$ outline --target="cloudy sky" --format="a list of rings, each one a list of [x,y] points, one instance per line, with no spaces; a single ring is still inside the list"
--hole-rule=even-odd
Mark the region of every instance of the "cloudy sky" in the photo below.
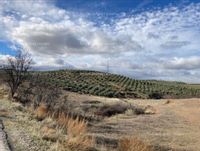
[[[88,69],[106,71],[109,63],[109,71],[113,73],[117,73],[141,79],[175,80],[195,83],[196,82],[200,83],[200,0],[72,0],[0,0],[0,64],[4,63],[7,56],[11,56],[15,55],[18,48],[22,48],[30,53],[33,57],[35,69],[56,69],[73,67],[80,69]]]

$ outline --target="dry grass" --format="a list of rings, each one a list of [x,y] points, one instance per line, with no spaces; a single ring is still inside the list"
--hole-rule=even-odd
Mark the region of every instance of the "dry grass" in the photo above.
[[[67,131],[68,136],[71,137],[76,137],[82,135],[84,135],[87,131],[87,122],[85,120],[81,119],[78,117],[75,119],[73,119],[73,118],[69,116],[64,114],[65,113],[61,113],[58,117],[57,121],[59,125],[66,129]]]
[[[85,134],[87,131],[87,123],[83,120],[79,120],[79,118],[74,119],[76,120],[72,119],[69,119],[67,127],[67,131],[68,135],[72,137],[76,137],[81,135],[85,135]]]
[[[8,97],[8,92],[9,94],[8,90],[5,85],[1,85],[0,83],[0,98],[4,98]],[[1,80],[0,82],[1,84]]]
[[[42,139],[54,142],[56,142],[59,136],[58,135],[56,129],[46,126],[45,126],[41,128]]]
[[[58,115],[54,116],[53,121],[47,121],[47,118],[40,122],[36,121],[34,117],[28,111],[24,112],[23,109],[16,107],[17,105],[13,102],[2,99],[0,102],[0,110],[3,109],[7,110],[14,118],[5,118],[4,122],[8,132],[12,139],[14,148],[20,148],[16,151],[27,150],[43,150],[49,151],[52,146],[56,146],[57,151],[76,150],[86,150],[93,145],[92,139],[91,139],[86,135],[94,136],[98,141],[95,147],[101,150],[105,149],[110,150],[120,149],[124,151],[131,151],[132,144],[130,140],[126,141],[120,141],[119,148],[114,148],[118,146],[117,141],[122,137],[131,134],[135,134],[132,136],[139,136],[148,140],[151,140],[152,145],[155,145],[155,149],[157,150],[157,145],[168,149],[169,150],[180,150],[195,151],[200,150],[200,136],[198,132],[200,123],[200,112],[199,108],[200,103],[200,99],[187,99],[177,100],[171,99],[170,101],[164,100],[157,101],[153,100],[137,100],[129,99],[125,100],[134,107],[145,109],[148,105],[148,111],[151,105],[154,109],[155,107],[156,114],[154,115],[135,116],[135,111],[133,107],[124,112],[133,116],[128,116],[125,114],[114,116],[116,117],[105,118],[100,121],[96,121],[91,124],[90,131],[86,126],[86,130],[80,132],[73,131],[74,124],[71,124],[70,132],[68,123],[70,117],[66,117],[64,114],[58,118]],[[81,95],[70,93],[72,95],[68,98],[73,102],[77,101],[85,105],[83,101],[88,101],[88,105],[89,107],[94,105],[93,101],[98,101],[100,102],[95,109],[100,109],[98,108],[105,104],[117,104],[124,103],[124,100],[114,98],[110,99],[100,97]],[[43,134],[53,134],[52,128],[49,131],[49,127],[42,132],[41,127],[52,125],[52,122],[55,123],[57,132],[60,134],[57,142],[48,141],[41,139]],[[137,110],[137,113],[141,113],[144,114],[142,110]],[[66,129],[59,133],[59,131],[64,127]],[[77,123],[74,118],[71,123]],[[62,127],[57,125],[59,119],[59,123]],[[145,143],[141,143],[146,146],[149,147]],[[62,107],[62,105],[58,103],[58,105]],[[128,147],[126,149],[123,145]],[[102,143],[102,149],[100,149]],[[165,103],[169,105],[164,105]],[[59,111],[61,111],[59,107]],[[159,150],[163,150],[163,148]]]
[[[1,110],[0,111],[0,117],[9,117],[10,116],[10,112],[6,111],[8,110],[3,109]]]
[[[127,138],[122,138],[119,142],[119,144],[118,151],[153,151],[153,149],[148,145],[138,139],[134,137],[125,137]]]
[[[46,106],[43,104],[42,104],[36,109],[35,114],[37,119],[40,120],[44,120],[44,118],[51,118],[55,120],[58,126],[57,128],[60,129],[62,129],[63,133],[67,134],[67,137],[65,138],[60,139],[56,129],[51,127],[47,126],[42,127],[41,131],[42,139],[51,141],[56,142],[58,141],[59,143],[59,150],[63,150],[63,151],[67,150],[74,151],[86,151],[91,150],[92,146],[94,146],[94,142],[93,139],[88,137],[87,134],[87,123],[84,119],[80,119],[79,117],[74,118],[64,113],[61,113],[57,115],[52,113],[49,113]]]
[[[147,114],[155,114],[157,112],[155,108],[149,105],[147,105],[144,110],[144,113]]]
[[[94,142],[93,139],[90,138],[85,136],[84,137],[82,136],[78,137],[76,137],[67,139],[63,144],[63,147],[66,148],[70,149],[70,151],[90,151],[95,150],[93,146],[94,146]]]
[[[75,137],[85,135],[87,131],[87,123],[83,120],[78,119],[80,118],[76,118],[75,120],[71,118],[70,118],[68,122],[67,128],[67,132],[70,137]]]
[[[87,134],[87,123],[85,120],[81,119],[78,117],[75,119],[69,116],[64,114],[65,113],[62,113],[58,116],[57,121],[58,123],[61,127],[62,128],[66,129],[67,133],[67,139],[61,142],[62,146],[61,148],[67,148],[73,151],[84,151],[91,150],[91,149],[94,144],[94,143],[93,139],[88,137]]]
[[[42,104],[35,110],[35,115],[37,120],[41,121],[42,120],[46,117],[47,117],[48,113],[48,111],[46,105]]]

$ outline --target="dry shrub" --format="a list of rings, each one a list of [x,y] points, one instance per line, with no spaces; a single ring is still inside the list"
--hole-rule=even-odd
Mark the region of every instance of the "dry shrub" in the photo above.
[[[125,111],[125,115],[126,115],[130,116],[135,115],[135,111],[132,109],[128,109]]]
[[[66,148],[67,148],[73,151],[85,151],[92,150],[92,147],[94,143],[93,139],[88,137],[86,134],[87,132],[87,123],[85,120],[78,118],[80,117],[75,118],[75,119],[69,116],[70,115],[64,115],[66,114],[62,113],[58,115],[57,122],[61,127],[66,129],[67,133],[67,140],[64,140],[62,143],[63,147]]]
[[[96,150],[92,147],[94,143],[93,139],[90,138],[85,136],[79,136],[81,137],[76,137],[70,138],[64,143],[63,144],[64,147],[70,149],[72,151],[92,151]]]
[[[119,104],[105,105],[101,107],[97,110],[96,114],[100,116],[105,116],[109,117],[117,114],[121,114],[125,112],[128,108],[126,105],[121,104],[117,103]]]
[[[133,115],[150,114],[155,114],[156,112],[156,111],[152,106],[148,106],[144,108],[142,107],[129,105],[129,106],[124,104],[116,103],[118,104],[113,104],[101,106],[96,112],[96,115],[102,116],[109,117],[113,116],[117,114],[124,114],[124,113],[128,115]]]
[[[156,113],[156,109],[153,107],[149,105],[145,107],[144,112],[146,114],[155,114]]]
[[[58,117],[57,121],[60,126],[64,127],[67,131],[68,136],[71,137],[75,137],[83,135],[85,135],[85,134],[87,131],[87,122],[85,120],[81,119],[78,117],[75,119],[74,119],[68,115],[66,115],[63,113],[61,113]]]
[[[63,127],[67,125],[69,117],[63,113],[62,113],[57,116],[59,117],[55,116],[54,117],[54,113],[52,116],[54,118],[56,118],[57,122],[60,126],[64,126]]]
[[[143,108],[139,107],[134,107],[133,109],[135,114],[138,115],[145,114],[145,110]]]
[[[47,106],[45,104],[41,104],[36,110],[36,112],[35,110],[36,119],[40,121],[44,119],[45,119],[46,115],[47,117],[48,111]]]
[[[86,122],[83,120],[81,120],[77,117],[75,120],[71,118],[69,119],[67,127],[67,131],[69,136],[74,137],[85,135],[87,131],[87,122]]]
[[[58,138],[58,135],[56,129],[46,126],[45,126],[41,128],[42,139],[55,142]]]
[[[6,110],[2,109],[1,111],[0,109],[0,117],[9,117],[10,116],[10,112],[9,112]]]
[[[132,137],[125,137],[127,138],[122,138],[119,142],[118,151],[153,151],[153,149],[148,145],[136,138]]]

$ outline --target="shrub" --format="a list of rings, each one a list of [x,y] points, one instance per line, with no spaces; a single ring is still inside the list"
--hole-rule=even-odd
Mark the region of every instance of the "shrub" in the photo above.
[[[156,110],[153,106],[147,105],[144,110],[144,113],[147,114],[155,114],[156,112]]]
[[[58,117],[57,121],[60,126],[62,126],[62,128],[66,129],[68,135],[67,139],[62,142],[62,144],[61,148],[63,148],[63,150],[66,150],[66,148],[70,149],[72,151],[86,151],[93,150],[93,147],[92,147],[94,143],[92,138],[90,138],[86,135],[87,131],[87,123],[85,120],[81,119],[78,117],[75,119],[74,119],[68,115],[66,115],[63,113],[61,113]]]
[[[42,120],[47,116],[48,112],[47,106],[43,104],[42,104],[36,109],[35,113],[36,117],[37,120],[41,121]]]
[[[142,108],[135,108],[134,111],[136,115],[145,114],[145,110]]]
[[[148,145],[136,138],[132,137],[125,137],[127,138],[122,138],[119,142],[118,147],[118,151],[153,151],[153,149]]]
[[[80,120],[78,117],[75,119],[69,118],[67,126],[67,130],[68,136],[73,137],[79,137],[86,134],[87,130],[87,122],[83,121],[85,120]]]
[[[157,92],[153,92],[149,94],[149,98],[152,99],[162,99],[163,97],[163,95],[161,93]]]
[[[111,97],[111,98],[115,96],[115,92],[111,91],[109,92],[107,92],[106,95],[107,97]]]
[[[105,116],[109,117],[117,114],[121,114],[125,112],[127,110],[127,106],[122,104],[115,104],[111,105],[105,105],[101,107],[97,110],[96,114],[101,116]]]
[[[92,147],[94,142],[93,141],[91,138],[87,137],[73,137],[75,138],[71,138],[67,140],[63,143],[64,150],[66,150],[67,147],[70,151],[95,151],[97,150],[93,147]]]
[[[132,106],[126,110],[125,114],[130,115],[135,115],[146,114],[145,111],[145,109],[140,107]]]
[[[84,135],[87,131],[87,122],[85,120],[81,119],[78,117],[76,117],[76,119],[73,118],[68,115],[66,115],[63,113],[59,114],[59,115],[57,119],[57,121],[59,125],[67,130],[67,133],[69,137],[76,137],[82,135]]]
[[[42,138],[43,139],[49,141],[56,142],[58,138],[58,135],[56,129],[46,126],[45,126],[41,128]]]

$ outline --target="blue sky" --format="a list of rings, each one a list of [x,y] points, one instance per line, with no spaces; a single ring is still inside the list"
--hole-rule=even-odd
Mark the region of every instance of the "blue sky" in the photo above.
[[[140,79],[175,80],[194,83],[200,81],[200,0],[72,0],[6,0],[0,0],[0,64],[4,64],[8,55],[12,56],[16,54],[16,48],[20,47],[27,51],[32,55],[34,62],[34,68],[39,69],[57,69],[73,67],[80,69],[89,69],[105,71],[108,61],[110,66],[110,72],[117,73]]]
[[[13,51],[11,47],[10,49],[10,45],[11,45],[13,44],[8,41],[0,41],[0,48],[1,50],[0,51],[2,55],[10,55],[14,56],[16,53],[16,52],[14,49]]]
[[[116,13],[137,11],[138,12],[148,9],[162,8],[171,5],[173,5],[178,6],[176,5],[182,6],[186,4],[193,3],[197,3],[200,1],[198,0],[84,0],[86,1],[80,0],[73,0],[75,1],[68,0],[64,1],[61,0],[57,1],[56,2],[56,6],[60,7],[61,8],[73,11],[93,12],[108,13]]]

